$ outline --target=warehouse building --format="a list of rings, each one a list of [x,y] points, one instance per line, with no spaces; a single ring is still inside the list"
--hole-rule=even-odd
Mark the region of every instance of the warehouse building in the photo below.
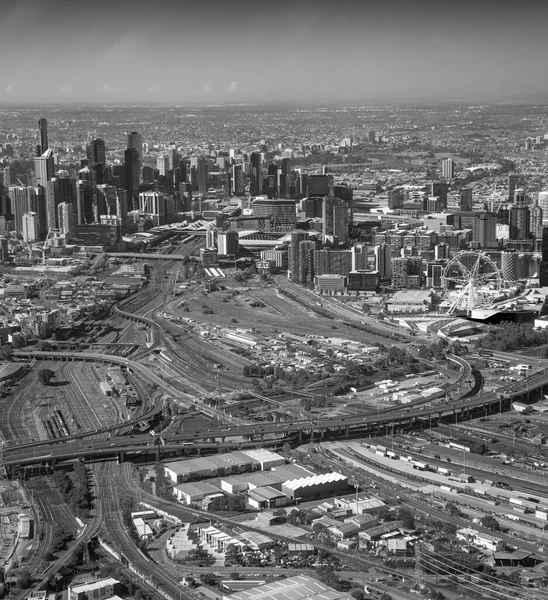
[[[288,503],[288,498],[284,493],[270,486],[266,486],[253,489],[248,492],[248,503],[250,507],[258,510],[272,508],[276,508],[286,506]]]
[[[361,495],[356,499],[355,495],[348,495],[348,496],[337,498],[334,501],[336,505],[351,512],[351,514],[357,515],[368,514],[376,514],[386,506],[384,502],[376,498],[373,498]]]
[[[264,449],[241,451],[170,462],[164,465],[166,476],[170,478],[173,483],[179,484],[187,481],[213,477],[224,476],[258,470],[265,470],[284,465],[286,460],[279,455]]]
[[[209,495],[219,494],[219,488],[206,482],[195,482],[193,483],[184,483],[174,487],[174,493],[176,496],[178,501],[187,504],[195,504],[200,502]]]
[[[309,471],[294,464],[288,464],[270,471],[256,472],[251,474],[241,475],[236,475],[221,479],[221,488],[226,492],[232,494],[251,490],[260,487],[270,486],[278,490],[282,491],[282,484],[287,481],[301,477],[307,477],[313,474]]]
[[[282,486],[282,490],[290,499],[309,499],[348,490],[348,478],[341,474],[334,472],[323,474],[286,481]]]
[[[311,577],[303,575],[292,577],[262,585],[233,594],[229,596],[224,595],[222,600],[278,600],[282,599],[293,600],[317,600],[321,599],[330,600],[353,600],[353,598],[349,593],[336,591],[315,579]]]

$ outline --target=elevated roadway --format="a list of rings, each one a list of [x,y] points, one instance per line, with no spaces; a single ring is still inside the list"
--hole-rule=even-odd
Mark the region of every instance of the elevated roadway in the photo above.
[[[240,444],[259,446],[280,444],[289,439],[303,441],[309,433],[311,438],[349,437],[353,435],[373,435],[384,434],[387,428],[410,428],[420,424],[462,420],[488,412],[501,411],[515,398],[520,397],[548,385],[548,368],[525,379],[504,387],[495,392],[486,393],[470,398],[460,398],[428,408],[424,406],[402,406],[380,414],[368,412],[356,415],[325,419],[294,421],[290,423],[256,423],[244,425],[229,424],[165,437],[165,446],[158,446],[158,453],[179,449],[211,448],[218,444],[236,448]],[[92,459],[114,457],[120,458],[127,453],[135,453],[146,450],[151,444],[151,437],[141,436],[94,440],[91,446],[74,445],[69,449],[66,439],[64,444],[51,445],[50,441],[5,449],[5,462],[7,467],[45,463],[77,457]],[[176,397],[183,395],[142,365],[129,359],[90,353],[72,353],[37,351],[16,351],[15,356],[40,359],[81,360],[112,362],[131,368]]]

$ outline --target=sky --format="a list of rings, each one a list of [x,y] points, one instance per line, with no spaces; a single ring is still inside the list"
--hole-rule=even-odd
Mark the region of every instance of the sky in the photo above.
[[[361,103],[422,101],[427,100],[548,101],[548,0],[330,0],[156,0],[93,0],[20,0],[0,3],[0,104],[55,102],[126,103],[168,102],[173,103]]]

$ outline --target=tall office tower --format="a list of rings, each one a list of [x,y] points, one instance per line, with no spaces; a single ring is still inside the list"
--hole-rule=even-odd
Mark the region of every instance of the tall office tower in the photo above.
[[[530,214],[529,207],[521,203],[520,205],[512,206],[510,210],[509,223],[509,240],[525,240],[530,238]]]
[[[128,196],[128,206],[130,206],[132,210],[138,206],[138,199],[140,176],[139,155],[137,149],[133,148],[128,148],[124,153],[125,188]]]
[[[14,168],[10,166],[6,166],[5,168],[4,166],[3,173],[4,185],[7,186],[15,184],[15,178],[16,180]]]
[[[388,190],[388,208],[395,209],[402,208],[404,204],[404,191],[402,187],[396,187]]]
[[[376,142],[376,133],[374,130],[370,130],[369,132],[368,130],[368,142],[372,144],[375,144]]]
[[[35,184],[43,186],[45,188],[47,183],[54,175],[54,163],[53,152],[48,149],[39,157],[34,157]]]
[[[152,218],[154,226],[165,225],[166,207],[166,202],[164,194],[160,192],[150,191],[139,193],[139,208],[140,212],[148,215]]]
[[[94,221],[94,197],[92,184],[87,181],[76,181],[76,225],[83,225],[92,224]]]
[[[245,180],[242,165],[237,164],[233,165],[232,172],[232,191],[234,195],[241,196],[245,194]]]
[[[542,191],[538,193],[538,204],[542,210],[543,218],[543,226],[548,225],[548,191]]]
[[[217,240],[218,254],[226,256],[231,255],[236,255],[238,251],[239,247],[239,236],[237,231],[227,231],[225,232],[219,232]]]
[[[352,259],[350,250],[335,250],[323,249],[314,251],[314,272],[315,276],[319,276],[327,274],[335,274],[347,276],[351,269],[351,261]]]
[[[156,162],[157,168],[159,172],[159,175],[163,176],[167,176],[170,169],[169,167],[170,157],[167,155],[163,156],[161,156],[157,157]]]
[[[382,280],[386,280],[391,278],[392,273],[391,252],[391,247],[387,244],[380,244],[374,247],[374,252],[376,261],[375,264],[375,268],[379,273],[379,278]]]
[[[450,246],[445,243],[440,243],[435,246],[434,250],[434,254],[435,260],[441,260],[450,258]]]
[[[472,188],[465,187],[461,189],[460,196],[460,211],[468,212],[473,210],[473,192]]]
[[[61,233],[65,234],[67,241],[71,241],[73,236],[74,226],[74,218],[73,207],[72,203],[67,203],[63,202],[58,205],[58,228]]]
[[[527,197],[525,191],[521,188],[516,188],[514,192],[514,205],[517,206],[526,206],[527,204]]]
[[[290,235],[289,258],[289,264],[290,276],[292,281],[298,281],[299,265],[299,244],[307,238],[306,232],[299,230],[293,230]]]
[[[504,251],[506,252],[501,252],[501,270],[503,278],[507,282],[514,282],[518,280],[519,276],[519,254],[516,252],[508,252]]]
[[[290,187],[291,161],[289,158],[282,159],[280,167],[275,174],[277,175],[277,193],[279,198],[291,198]]]
[[[208,160],[206,156],[202,156],[198,158],[197,171],[197,192],[203,196],[207,196],[209,187],[208,182],[209,177]]]
[[[38,214],[34,212],[25,212],[22,217],[22,235],[24,240],[29,243],[33,243],[39,241],[40,237],[38,217]]]
[[[22,232],[23,220],[23,214],[30,212],[36,212],[33,210],[36,203],[36,189],[30,186],[10,186],[8,189],[8,194],[11,200],[11,209],[14,216],[14,223],[15,231],[18,235]]]
[[[314,282],[315,271],[314,266],[314,254],[316,247],[315,241],[310,240],[306,240],[299,243],[299,259],[298,282],[301,284],[310,284]]]
[[[137,151],[137,164],[135,178],[133,188],[137,189],[141,180],[142,175],[143,159],[143,145],[142,134],[136,132],[132,132],[127,134],[127,143],[126,147],[128,150],[133,149]]]
[[[484,212],[476,215],[473,221],[472,240],[481,248],[491,247],[496,244],[496,225],[497,221],[496,214]]]
[[[408,287],[408,259],[403,257],[396,257],[392,259],[392,274],[391,278],[392,282],[392,286],[397,289],[403,289]]]
[[[45,196],[46,228],[48,230],[57,228],[57,208],[60,203],[60,198],[58,180],[57,178],[52,178],[47,184],[45,188]]]
[[[252,152],[250,158],[250,189],[249,191],[251,196],[256,196],[260,195],[262,187],[262,158],[261,153],[257,152]]]
[[[128,232],[128,198],[127,191],[123,189],[116,189],[116,215],[121,226],[122,234]]]
[[[452,179],[454,176],[454,162],[452,158],[448,158],[441,161],[441,174],[443,179]]]
[[[104,139],[98,138],[91,141],[86,147],[86,152],[87,158],[89,162],[89,166],[93,167],[98,164],[106,165],[106,151]]]
[[[48,134],[47,118],[40,118],[38,122],[40,141],[39,147],[39,151],[40,155],[42,155],[49,149]],[[37,151],[38,153],[38,146]]]
[[[178,163],[179,178],[181,183],[187,183],[188,179],[187,164],[185,159],[180,159]]]
[[[178,150],[171,148],[168,154],[168,171],[174,171],[179,165],[179,161],[180,157],[177,151]]]
[[[543,211],[539,204],[538,198],[530,211],[530,232],[534,237],[536,241],[542,238],[543,217]]]
[[[432,182],[430,188],[430,196],[435,197],[439,199],[439,210],[447,210],[448,182]]]
[[[513,203],[514,199],[514,192],[518,186],[520,177],[519,174],[513,173],[514,174],[509,174],[508,179],[508,201]]]
[[[351,249],[351,267],[352,271],[363,270],[368,270],[368,247],[363,244],[355,244]]]

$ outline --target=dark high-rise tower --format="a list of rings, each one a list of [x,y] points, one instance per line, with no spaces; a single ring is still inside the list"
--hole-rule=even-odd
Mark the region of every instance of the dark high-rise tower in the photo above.
[[[97,164],[106,164],[106,153],[104,140],[99,138],[93,140],[87,145],[86,149],[87,153],[87,157],[89,161],[89,166],[94,166]]]
[[[128,209],[132,210],[138,206],[139,180],[139,158],[137,150],[134,148],[128,148],[124,153],[125,187],[127,194]]]
[[[38,122],[39,131],[40,135],[40,156],[44,154],[49,147],[48,140],[48,135],[47,118],[41,118]],[[38,147],[37,150],[38,152]]]
[[[261,155],[259,152],[252,152],[250,159],[250,195],[255,196],[260,195],[262,186]]]
[[[134,182],[133,187],[137,189],[142,177],[143,155],[143,145],[142,134],[136,132],[132,132],[127,134],[127,149],[135,149],[137,153],[138,157],[137,167],[137,171],[134,175]]]

